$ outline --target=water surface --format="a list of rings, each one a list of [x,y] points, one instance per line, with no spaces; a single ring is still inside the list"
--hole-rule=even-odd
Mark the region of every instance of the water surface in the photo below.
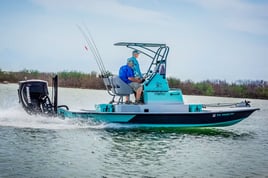
[[[18,103],[17,94],[17,85],[11,84],[6,85],[0,84],[0,177],[128,177],[254,177],[268,177],[268,100],[251,100],[253,106],[262,108],[245,120],[231,127],[217,128],[188,129],[168,128],[137,128],[115,124],[104,125],[106,124],[97,125],[91,121],[85,122],[70,119],[62,120],[58,118],[47,118],[39,116],[29,116],[22,109]],[[111,99],[104,91],[60,88],[59,104],[66,104],[75,109],[94,109],[94,104],[107,102]],[[239,102],[244,99],[195,96],[184,96],[185,101],[189,103],[196,103]]]

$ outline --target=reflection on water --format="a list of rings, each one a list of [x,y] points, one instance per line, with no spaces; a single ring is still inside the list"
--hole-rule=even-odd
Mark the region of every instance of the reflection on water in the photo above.
[[[204,163],[204,166],[209,165],[213,162],[211,159],[220,160],[222,149],[226,149],[226,152],[233,152],[226,145],[239,141],[246,143],[247,140],[254,139],[254,134],[248,133],[238,133],[221,129],[207,128],[143,128],[117,128],[104,128],[100,134],[105,141],[109,143],[109,151],[104,154],[106,160],[103,164],[103,173],[106,170],[113,170],[112,175],[111,172],[105,174],[107,177],[120,175],[132,177],[159,177],[173,175],[183,175],[178,173],[178,169],[185,169],[184,176],[195,175],[201,174],[206,175],[203,171],[208,169],[201,168]],[[194,166],[195,168],[197,164],[200,168],[201,169],[194,170],[189,169]],[[137,167],[139,171],[137,173]]]
[[[155,135],[157,137],[161,137],[165,136],[168,138],[174,136],[188,135],[193,136],[211,136],[227,138],[253,138],[254,134],[252,133],[239,133],[235,131],[226,130],[218,128],[135,128],[130,128],[132,127],[125,128],[121,128],[115,127],[117,128],[106,128],[105,130],[108,132],[112,133],[125,135],[126,134],[130,134],[134,136],[136,135],[139,137],[140,135],[149,134]]]

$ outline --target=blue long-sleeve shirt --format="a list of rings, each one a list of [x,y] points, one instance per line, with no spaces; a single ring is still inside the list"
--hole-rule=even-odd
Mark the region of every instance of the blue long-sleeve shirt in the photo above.
[[[127,78],[132,77],[134,77],[134,72],[132,68],[127,65],[123,65],[125,66],[120,67],[119,74],[119,76],[121,79],[122,80],[126,83],[128,84],[132,82],[133,81],[131,81]]]
[[[134,56],[132,57],[127,59],[127,61],[128,61],[132,60],[134,65],[133,68],[135,77],[142,78],[143,78],[142,74],[140,70],[139,64],[136,58]]]

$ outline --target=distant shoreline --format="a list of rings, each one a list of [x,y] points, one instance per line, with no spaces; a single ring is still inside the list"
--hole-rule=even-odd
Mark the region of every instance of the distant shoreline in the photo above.
[[[241,80],[235,83],[230,84],[225,81],[219,80],[207,80],[200,82],[194,82],[190,80],[182,81],[180,79],[172,77],[167,77],[170,88],[180,88],[185,95],[194,95],[211,96],[228,97],[241,98],[264,99],[268,99],[268,82],[261,80],[253,81],[245,80]],[[85,73],[74,71],[64,71],[56,73],[59,77],[59,86],[69,88],[99,89],[104,90],[106,89],[101,78],[98,76],[97,72]],[[11,83],[17,83],[22,80],[29,79],[38,79],[48,81],[48,84],[51,86],[53,73],[49,73],[41,72],[34,70],[25,70],[18,72],[8,72],[0,70],[0,83],[6,84]]]

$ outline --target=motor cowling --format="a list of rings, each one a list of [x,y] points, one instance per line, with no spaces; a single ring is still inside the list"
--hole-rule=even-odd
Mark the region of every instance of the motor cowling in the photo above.
[[[28,80],[24,81],[20,81],[19,83],[19,87],[18,91],[19,101],[22,105],[26,112],[30,114],[37,114],[54,115],[55,111],[52,103],[49,97],[48,88],[48,84],[46,81],[40,80]]]

